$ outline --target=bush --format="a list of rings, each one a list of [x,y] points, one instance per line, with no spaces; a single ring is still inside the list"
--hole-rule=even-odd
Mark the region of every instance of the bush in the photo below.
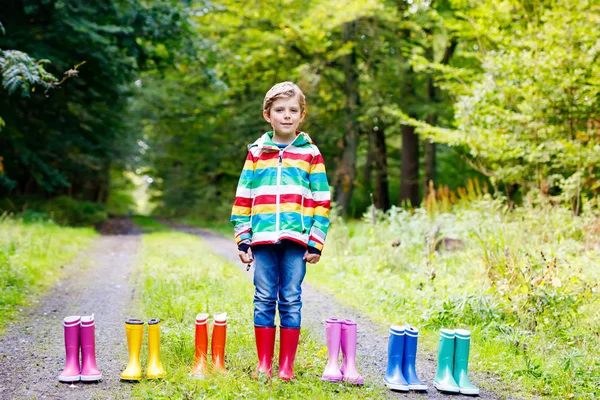
[[[93,225],[102,222],[108,218],[107,212],[102,204],[85,201],[78,201],[69,197],[63,196],[59,196],[49,201],[42,206],[42,211],[46,212],[57,224],[61,225],[80,226]]]

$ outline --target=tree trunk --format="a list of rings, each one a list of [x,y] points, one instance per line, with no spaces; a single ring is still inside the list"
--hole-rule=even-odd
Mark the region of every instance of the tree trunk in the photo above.
[[[429,140],[425,140],[424,147],[424,161],[425,165],[424,178],[424,197],[426,198],[429,194],[430,181],[432,184],[435,188],[436,174],[436,151],[437,147],[435,143]],[[435,125],[437,120],[437,113],[432,113],[427,117],[426,122],[431,125]]]
[[[376,157],[376,144],[375,131],[371,130],[366,133],[368,140],[368,144],[367,159],[365,164],[364,175],[364,181],[365,189],[370,193],[372,192],[373,184],[372,179],[372,175],[375,164]]]
[[[429,193],[430,181],[435,188],[436,170],[436,144],[429,140],[425,140],[424,149],[425,174],[424,185],[424,197],[428,197]],[[430,103],[437,107],[441,100],[440,89],[436,87],[432,75],[429,75],[427,83],[427,89],[428,99]],[[452,38],[449,45],[446,48],[440,64],[446,65],[449,63],[458,43],[456,39]],[[426,118],[426,122],[430,125],[435,126],[437,123],[438,115],[436,111],[432,111]],[[434,62],[433,44],[426,49],[426,56],[430,61]]]
[[[344,88],[346,100],[345,110],[346,118],[345,132],[341,143],[342,153],[338,168],[336,175],[335,193],[337,205],[341,207],[343,216],[347,216],[355,178],[356,171],[355,166],[359,132],[358,119],[358,110],[359,104],[357,58],[355,48],[348,55],[344,56],[343,63],[343,69],[345,77]],[[343,29],[343,38],[344,42],[353,41],[356,35],[357,25],[357,21],[352,21],[344,24]]]
[[[417,207],[420,203],[419,194],[419,142],[414,126],[404,125],[402,129],[402,150],[401,173],[399,204],[402,205],[407,199],[413,207]]]
[[[384,127],[380,127],[372,134],[374,137],[374,151],[376,172],[374,201],[376,208],[386,211],[390,208],[390,201],[388,183],[387,158],[385,135],[385,131]]]

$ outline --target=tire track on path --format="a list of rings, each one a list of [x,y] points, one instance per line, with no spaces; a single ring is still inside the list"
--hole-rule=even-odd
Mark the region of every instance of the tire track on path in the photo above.
[[[304,281],[302,294],[303,304],[302,315],[303,327],[308,329],[311,335],[325,345],[325,336],[324,321],[328,318],[332,317],[353,319],[357,321],[358,325],[357,358],[357,368],[364,378],[366,383],[383,386],[383,379],[387,366],[388,327],[373,321],[353,308],[340,304],[332,295],[318,291]],[[433,386],[433,381],[437,368],[437,354],[426,353],[419,347],[417,361],[417,371],[421,379],[430,386],[426,392],[399,392],[387,391],[389,398],[441,399],[456,398],[469,398],[469,396],[462,396],[443,394],[437,391]],[[212,251],[238,266],[249,279],[253,279],[252,270],[246,273],[246,266],[241,263],[237,255],[237,247],[233,241],[208,231],[179,224],[170,223],[164,219],[159,222],[166,224],[179,231],[195,235],[200,237],[209,243]],[[509,398],[484,389],[480,389],[479,399],[504,399]],[[495,381],[493,377],[480,374],[474,374],[470,372],[469,377],[476,386],[482,380]]]
[[[67,268],[62,279],[50,290],[36,302],[36,306],[26,308],[8,327],[0,339],[0,399],[123,399],[130,398],[132,386],[119,383],[120,372],[125,367],[127,354],[125,332],[123,324],[131,305],[133,288],[130,278],[135,266],[140,244],[140,236],[128,235],[100,236],[88,250],[78,256]],[[62,319],[70,315],[87,315],[95,313],[96,327],[96,350],[98,366],[103,374],[103,380],[98,383],[75,383],[74,385],[59,383],[57,379],[63,368],[65,356]]]

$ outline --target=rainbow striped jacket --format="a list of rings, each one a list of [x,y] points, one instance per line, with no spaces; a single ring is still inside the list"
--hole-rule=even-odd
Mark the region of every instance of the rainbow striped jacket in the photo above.
[[[329,225],[330,193],[323,158],[317,147],[306,133],[298,131],[295,140],[284,149],[280,149],[272,140],[273,132],[267,132],[256,141],[248,146],[248,154],[239,181],[231,218],[233,224],[237,243],[250,239],[252,244],[273,244],[286,239],[310,246],[322,251]]]

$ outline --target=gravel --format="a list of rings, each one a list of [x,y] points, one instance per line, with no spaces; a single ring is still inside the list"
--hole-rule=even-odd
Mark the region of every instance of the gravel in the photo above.
[[[138,236],[102,236],[93,244],[91,249],[78,257],[67,269],[62,280],[51,290],[30,307],[24,308],[13,322],[8,327],[0,339],[0,399],[121,399],[130,398],[130,386],[119,382],[120,373],[127,363],[127,353],[124,323],[134,293],[130,281],[140,241]],[[62,321],[68,315],[88,315],[95,313],[97,362],[104,378],[100,383],[79,383],[71,384],[59,383],[57,379],[63,368],[65,357]]]

